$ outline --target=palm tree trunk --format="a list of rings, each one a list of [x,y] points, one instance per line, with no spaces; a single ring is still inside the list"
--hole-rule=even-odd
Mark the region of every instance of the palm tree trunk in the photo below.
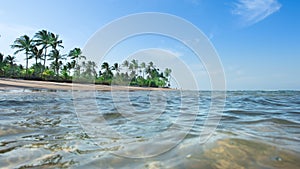
[[[46,68],[45,66],[46,62],[47,48],[46,46],[45,48],[44,61],[43,67],[43,71],[41,72],[44,72]]]
[[[145,73],[143,69],[143,80],[144,78],[144,73]]]
[[[57,78],[58,80],[59,78],[59,67],[57,65],[56,72],[57,76],[56,74]]]
[[[43,72],[45,71],[46,67],[46,59],[47,51],[47,47],[45,47],[44,60],[43,66],[40,77],[42,78]]]
[[[28,51],[26,51],[26,77],[28,77]]]
[[[59,77],[59,66],[58,59],[55,60],[56,64],[56,76],[58,80]]]

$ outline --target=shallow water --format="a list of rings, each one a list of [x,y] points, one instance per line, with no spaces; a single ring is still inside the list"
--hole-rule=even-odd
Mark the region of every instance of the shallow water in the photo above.
[[[24,90],[0,91],[0,168],[120,168],[273,168],[300,168],[300,91],[236,91],[228,92],[223,113],[211,116],[217,120],[207,122],[207,118],[210,117],[209,110],[212,101],[211,92],[194,92],[166,91],[162,92],[140,91],[131,92],[127,95],[121,92],[106,92],[88,93],[83,97],[74,97],[74,93],[70,91]],[[209,140],[204,143],[202,138],[211,134]],[[216,130],[204,130],[217,125]],[[223,115],[218,122],[218,115]]]

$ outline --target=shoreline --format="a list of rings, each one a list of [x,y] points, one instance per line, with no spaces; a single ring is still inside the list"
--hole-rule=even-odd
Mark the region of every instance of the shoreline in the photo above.
[[[169,88],[165,88],[143,87],[127,86],[107,85],[90,84],[68,83],[60,82],[40,81],[30,80],[16,79],[4,78],[0,78],[0,90],[4,91],[22,89],[37,89],[58,90],[86,90],[107,91],[128,91],[126,90],[133,91],[162,91],[160,90],[167,91],[171,91],[176,89]]]

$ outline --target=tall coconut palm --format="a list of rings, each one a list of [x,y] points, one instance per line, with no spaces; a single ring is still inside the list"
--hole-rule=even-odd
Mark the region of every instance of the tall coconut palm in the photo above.
[[[16,54],[20,52],[25,51],[26,59],[26,76],[28,76],[28,56],[31,49],[33,45],[33,41],[26,35],[24,35],[16,39],[11,47],[14,49],[15,48],[17,49],[14,54]]]
[[[34,42],[36,42],[36,45],[41,46],[44,51],[44,58],[43,69],[44,71],[46,67],[47,51],[48,47],[50,47],[52,42],[51,35],[51,33],[46,30],[42,30],[38,32],[37,32],[34,37],[35,38]]]

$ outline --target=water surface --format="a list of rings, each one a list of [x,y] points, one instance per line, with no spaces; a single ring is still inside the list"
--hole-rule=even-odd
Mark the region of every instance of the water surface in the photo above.
[[[120,95],[119,99],[113,99],[111,92],[97,92],[93,98],[98,111],[85,116],[78,115],[76,111],[84,110],[89,111],[92,104],[85,99],[74,99],[71,91],[24,90],[20,91],[0,91],[0,166],[6,168],[128,168],[300,168],[300,91],[236,91],[228,92],[222,117],[215,132],[205,144],[199,144],[201,138],[199,138],[208,115],[211,99],[210,92],[192,92],[168,91],[155,95],[149,91],[140,91],[130,92],[129,96],[130,104]],[[125,147],[130,148],[134,150],[136,158],[123,157],[116,154]],[[147,147],[139,145],[153,141],[153,137],[161,140],[157,143]],[[147,158],[137,158],[154,152],[163,152]],[[177,144],[179,136],[185,136]],[[176,142],[176,146],[166,147]],[[92,131],[86,131],[88,125]],[[189,132],[183,131],[187,127]]]

